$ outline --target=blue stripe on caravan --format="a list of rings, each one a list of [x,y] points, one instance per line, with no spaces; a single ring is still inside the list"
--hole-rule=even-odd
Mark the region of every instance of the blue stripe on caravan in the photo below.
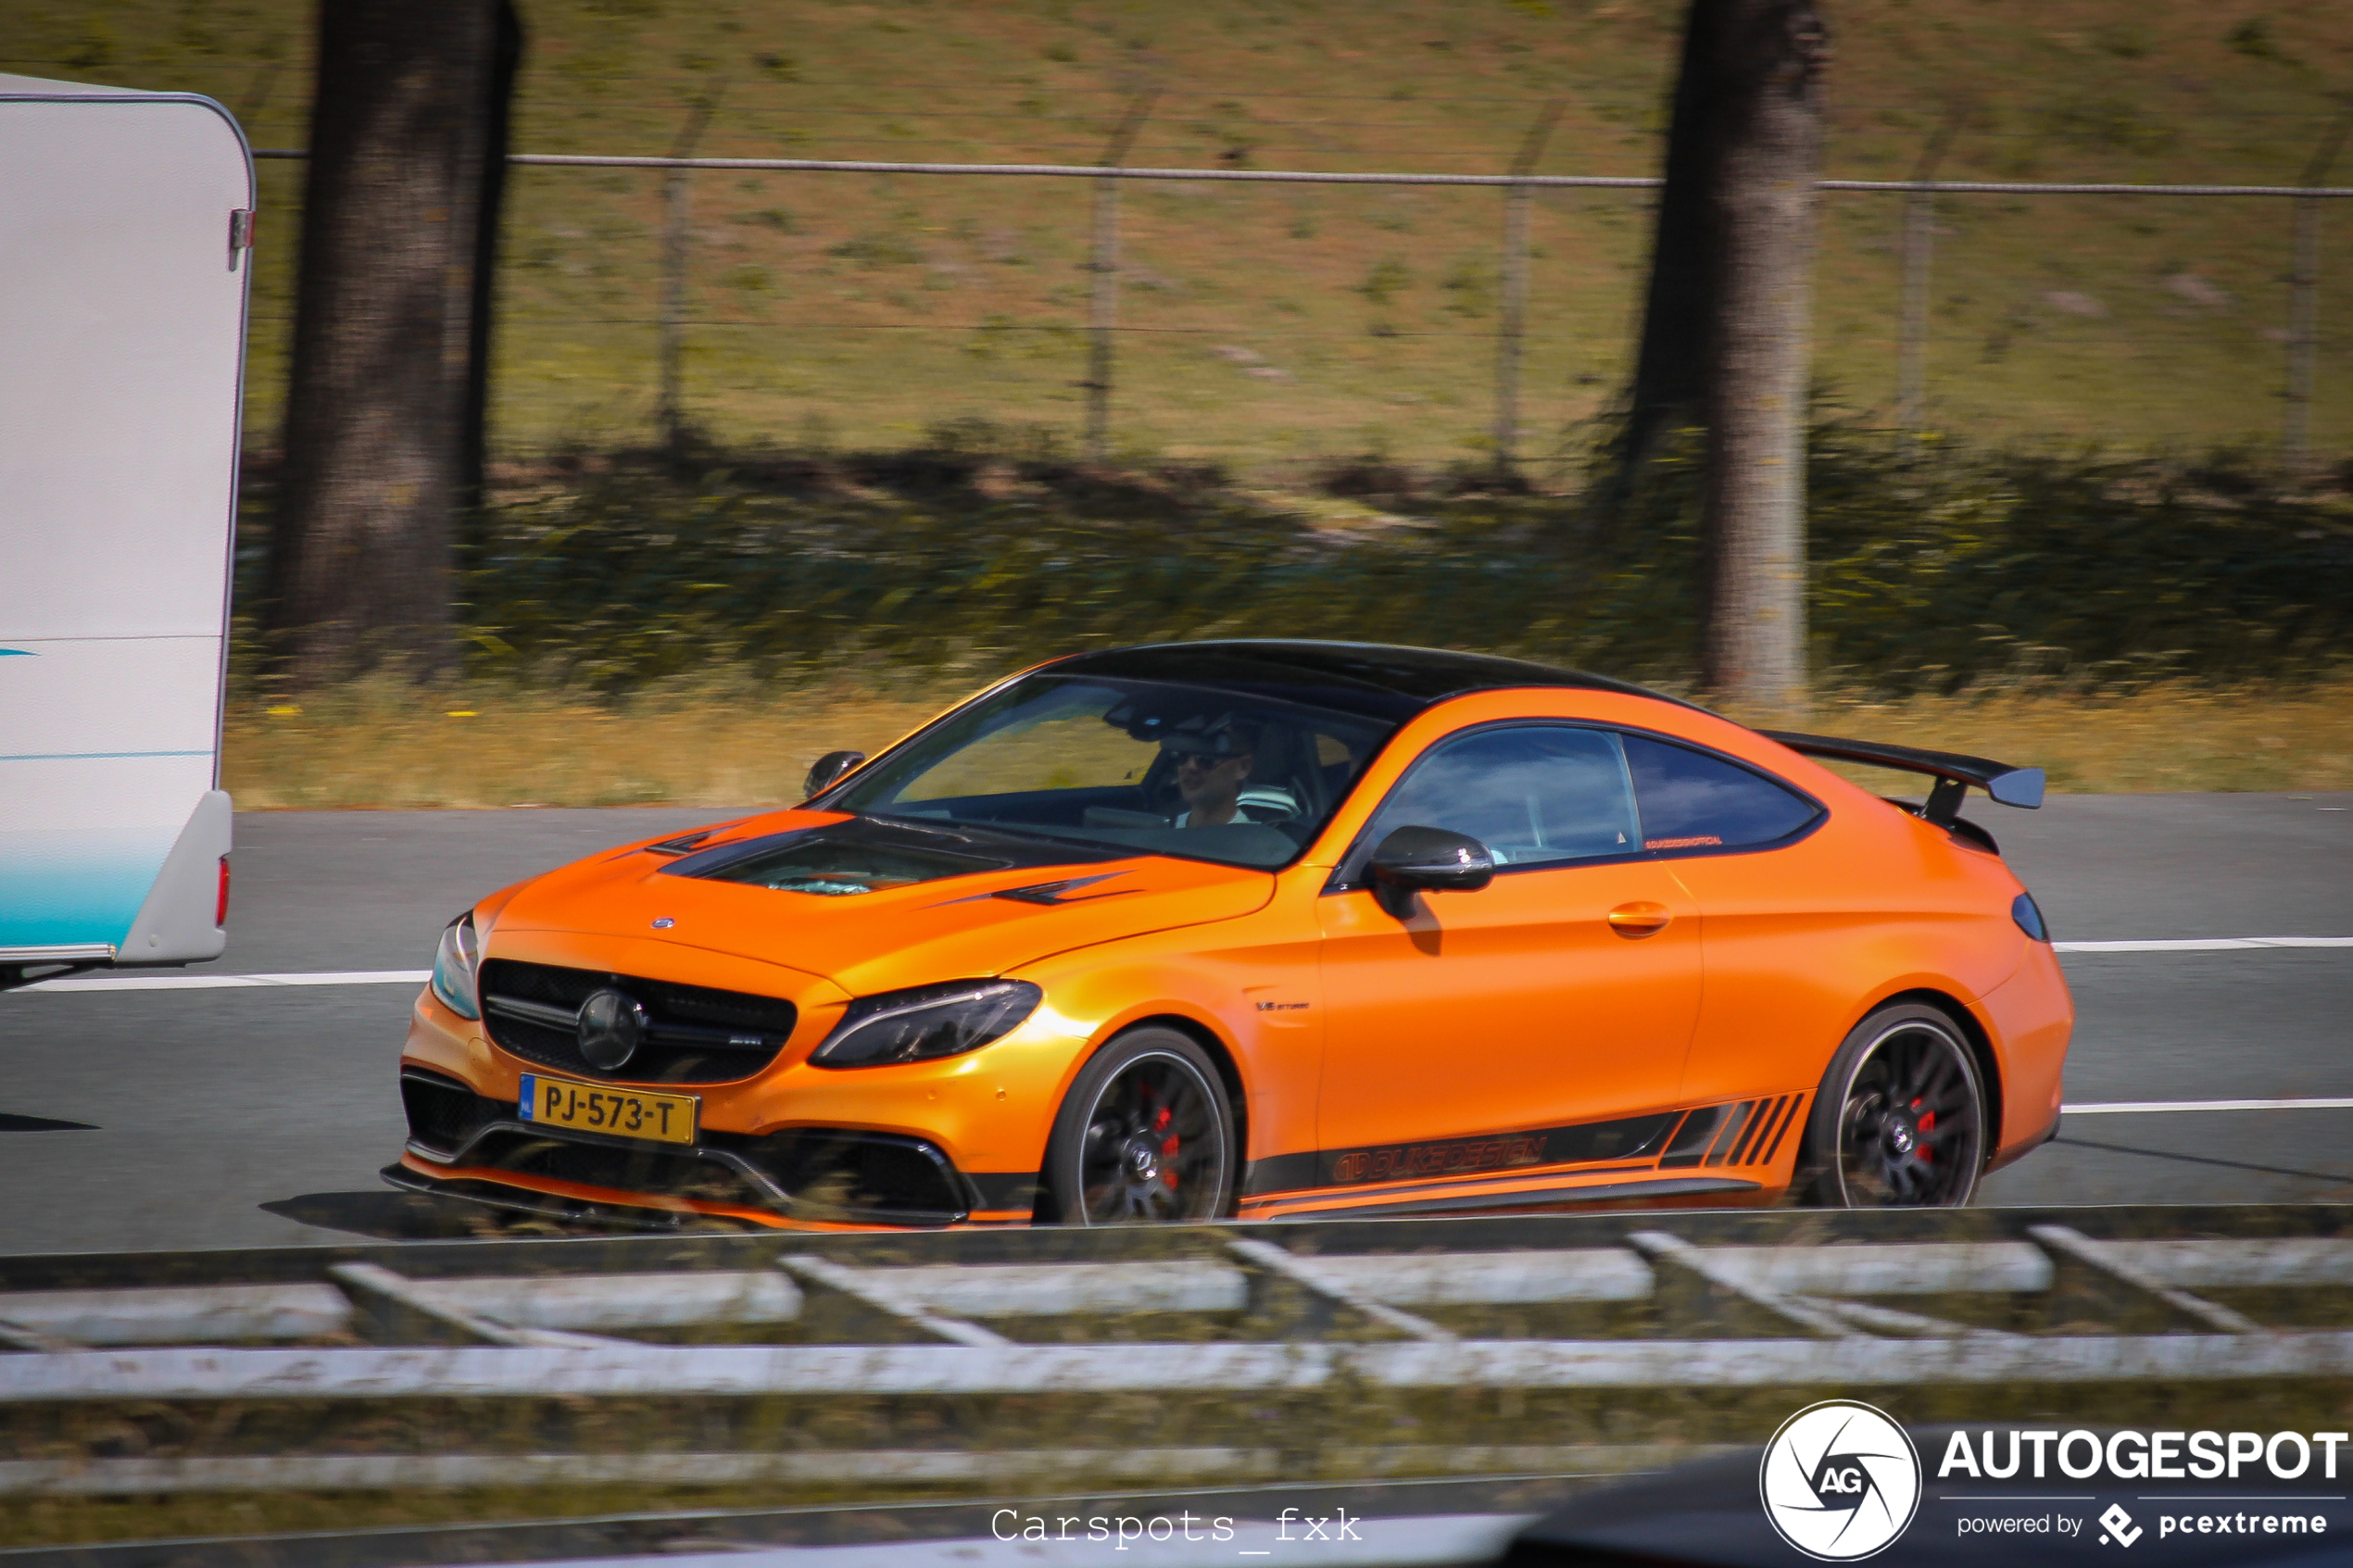
[[[27,650],[6,648],[0,648],[0,657],[11,656],[31,657],[37,657]]]
[[[172,750],[42,754],[0,755],[0,762],[16,761],[198,757],[209,757],[214,754],[208,749],[199,750]]]

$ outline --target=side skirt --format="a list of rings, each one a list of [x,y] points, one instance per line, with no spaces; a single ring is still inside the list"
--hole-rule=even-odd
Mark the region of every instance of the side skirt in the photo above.
[[[1301,1214],[1385,1215],[1511,1209],[1761,1191],[1808,1097],[1792,1093],[1597,1123],[1380,1147],[1301,1151],[1253,1161],[1245,1175],[1239,1216],[1257,1220]]]

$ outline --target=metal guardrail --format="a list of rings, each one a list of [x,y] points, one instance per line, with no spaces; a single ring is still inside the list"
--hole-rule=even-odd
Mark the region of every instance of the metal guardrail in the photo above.
[[[1942,1389],[2023,1410],[2136,1385],[2181,1400],[2341,1397],[2353,1370],[2353,1207],[1561,1216],[1112,1231],[599,1238],[0,1260],[0,1496],[608,1485],[1002,1486],[1041,1476],[1166,1484],[1308,1470],[1321,1477],[1641,1469],[1700,1438],[1721,1443],[1832,1389],[1895,1401]],[[94,1411],[181,1409],[180,1436],[140,1454],[108,1450]],[[421,1410],[384,1452],[378,1411]],[[571,1441],[548,1446],[546,1410],[565,1409]],[[1693,1428],[1699,1405],[1724,1417],[1712,1432]]]

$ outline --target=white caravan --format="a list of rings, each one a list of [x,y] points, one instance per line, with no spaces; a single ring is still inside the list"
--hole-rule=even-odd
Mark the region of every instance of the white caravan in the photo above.
[[[250,152],[233,118],[210,99],[0,76],[0,988],[82,968],[186,964],[223,952],[232,814],[218,783],[254,184]]]

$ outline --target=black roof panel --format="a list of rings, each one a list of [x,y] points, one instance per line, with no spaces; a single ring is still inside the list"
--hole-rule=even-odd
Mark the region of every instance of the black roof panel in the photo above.
[[[1396,719],[1448,698],[1479,691],[1536,687],[1593,690],[1692,706],[1633,683],[1511,659],[1466,652],[1330,641],[1267,639],[1156,644],[1076,655],[1045,667],[1044,672],[1267,688],[1319,688],[1329,697],[1353,696],[1346,706],[1384,710]]]

